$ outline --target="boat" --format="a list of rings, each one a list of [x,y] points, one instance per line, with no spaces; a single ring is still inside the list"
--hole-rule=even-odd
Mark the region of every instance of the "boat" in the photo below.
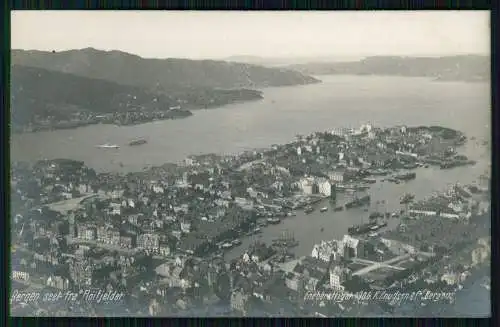
[[[360,198],[356,198],[352,201],[349,202],[345,204],[346,209],[352,209],[350,208],[360,207],[370,203],[370,199],[371,199],[369,195],[366,195]]]
[[[329,209],[326,207],[324,207],[320,209],[320,212],[325,212]]]
[[[137,139],[130,142],[129,145],[130,146],[135,146],[142,145],[147,143],[147,140],[140,138],[142,139]]]
[[[285,231],[283,231],[280,236],[276,239],[272,239],[272,243],[274,246],[285,247],[295,247],[299,245],[299,242],[295,239],[294,234],[293,232]]]
[[[397,180],[401,180],[405,181],[415,179],[416,177],[416,173],[414,172],[406,172],[408,173],[399,174],[394,176],[395,179]]]
[[[323,226],[322,228],[321,226],[320,231],[323,232],[324,230]]]
[[[388,224],[387,222],[381,222],[383,223],[379,223],[376,225],[380,228],[386,227]]]
[[[371,173],[371,175],[378,176],[384,176],[388,174],[388,171],[383,169],[375,169],[377,170],[373,170],[369,173]]]
[[[221,248],[225,249],[229,249],[229,248],[233,247],[233,244],[231,243],[223,243],[221,246]]]
[[[378,181],[376,179],[370,178],[366,178],[362,180],[365,182],[370,184],[374,184]]]
[[[377,226],[377,223],[375,222],[369,222],[371,223],[367,223],[359,225],[354,225],[348,228],[348,234],[352,236],[357,235],[365,234],[369,232],[373,232],[372,227]]]
[[[117,149],[121,147],[119,145],[115,145],[106,143],[106,144],[99,145],[95,146],[98,148],[107,149]]]
[[[243,242],[239,239],[236,239],[232,241],[232,244],[235,246],[241,245],[242,243]]]
[[[414,169],[418,167],[419,165],[416,163],[407,163],[409,164],[404,164],[403,167],[407,169]]]
[[[338,206],[334,208],[334,211],[338,211],[336,212],[344,210],[344,207],[342,206]]]
[[[382,213],[378,212],[374,212],[369,215],[369,219],[372,220],[380,218],[382,218],[385,216]]]
[[[282,221],[278,218],[268,218],[267,221],[268,223],[273,224],[278,224]]]
[[[314,210],[315,209],[310,206],[309,206],[305,208],[304,212],[307,214],[312,213]]]

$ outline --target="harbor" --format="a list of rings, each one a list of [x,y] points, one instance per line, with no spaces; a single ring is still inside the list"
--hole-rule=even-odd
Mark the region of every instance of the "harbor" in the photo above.
[[[387,225],[382,229],[387,230],[395,229],[401,220],[392,215],[405,209],[405,205],[400,203],[405,194],[410,194],[419,199],[425,198],[439,189],[445,189],[458,182],[464,184],[477,182],[476,176],[471,170],[478,174],[488,168],[488,162],[479,161],[477,165],[472,167],[457,167],[451,170],[442,170],[438,167],[419,167],[414,170],[418,178],[400,184],[385,182],[380,179],[375,183],[370,185],[370,189],[366,191],[370,194],[370,203],[366,212],[363,207],[345,210],[343,206],[353,198],[351,194],[339,192],[335,202],[328,199],[323,199],[313,205],[314,211],[306,213],[302,210],[295,210],[295,216],[284,217],[279,224],[263,226],[259,234],[248,236],[241,238],[242,246],[232,249],[225,254],[226,258],[231,259],[241,256],[245,249],[255,241],[259,241],[271,244],[273,239],[279,238],[283,230],[295,230],[294,238],[299,242],[298,246],[290,249],[297,257],[309,255],[314,244],[326,239],[339,239],[348,233],[348,229],[354,225],[368,223],[370,214],[374,212],[389,213],[391,218],[387,220]],[[328,208],[326,212],[319,211],[324,207]]]

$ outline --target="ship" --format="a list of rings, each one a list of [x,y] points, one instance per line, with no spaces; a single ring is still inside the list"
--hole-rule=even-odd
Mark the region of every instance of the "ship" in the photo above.
[[[377,226],[377,223],[375,222],[369,222],[371,223],[367,223],[359,225],[354,225],[348,228],[348,234],[352,236],[357,235],[365,234],[373,231],[372,228]]]
[[[403,204],[408,203],[414,199],[415,197],[415,195],[414,194],[406,193],[400,198],[400,204]]]
[[[363,206],[369,204],[371,199],[369,195],[366,195],[358,199],[357,197],[352,201],[349,202],[345,204],[346,209],[349,209]]]
[[[279,224],[281,220],[278,218],[268,218],[267,221],[268,223],[273,224]]]
[[[379,218],[383,218],[385,216],[382,213],[378,212],[374,212],[370,214],[369,217],[370,220],[374,220]]]
[[[232,243],[223,243],[221,246],[222,249],[229,249],[234,246],[233,245]]]
[[[281,247],[286,247],[290,248],[291,247],[295,247],[299,245],[299,243],[295,238],[293,232],[286,231],[282,231],[281,235],[276,239],[273,239],[272,242],[273,245]]]
[[[378,169],[370,171],[370,174],[376,176],[384,176],[388,174],[388,171],[383,169]]]
[[[407,180],[411,180],[416,178],[416,173],[414,172],[409,172],[405,173],[394,176],[394,178],[398,180],[402,180],[406,181]]]
[[[106,143],[106,144],[99,145],[95,146],[98,148],[107,149],[117,149],[121,147],[119,145],[115,145]]]
[[[326,207],[324,207],[320,209],[320,212],[325,212],[329,209]]]
[[[135,146],[142,145],[147,143],[147,140],[140,138],[142,139],[137,139],[130,142],[129,145],[130,146]]]

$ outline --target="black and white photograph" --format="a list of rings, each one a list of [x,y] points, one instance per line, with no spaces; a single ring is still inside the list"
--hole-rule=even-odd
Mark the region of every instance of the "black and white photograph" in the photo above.
[[[490,317],[491,205],[491,106],[490,11],[44,11],[11,11],[10,128],[10,314],[19,317]]]

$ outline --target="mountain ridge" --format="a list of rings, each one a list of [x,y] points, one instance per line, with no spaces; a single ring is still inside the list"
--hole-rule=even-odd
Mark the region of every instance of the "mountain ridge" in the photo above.
[[[390,75],[397,76],[430,77],[437,80],[462,81],[489,81],[490,75],[490,60],[489,56],[483,55],[457,55],[436,57],[385,56],[377,56],[367,57],[359,61],[353,62],[341,62],[335,63],[313,62],[306,64],[288,65],[287,69],[294,69],[305,74],[318,75],[343,74],[366,75]]]
[[[86,48],[79,50],[70,50],[59,52],[16,50],[11,50],[11,60],[12,64],[35,67],[110,81],[125,85],[130,85],[170,91],[180,88],[258,88],[272,86],[282,86],[318,83],[321,82],[314,78],[292,70],[264,67],[251,64],[228,62],[217,60],[196,60],[176,58],[158,59],[145,58],[118,50],[104,51],[91,48]]]

